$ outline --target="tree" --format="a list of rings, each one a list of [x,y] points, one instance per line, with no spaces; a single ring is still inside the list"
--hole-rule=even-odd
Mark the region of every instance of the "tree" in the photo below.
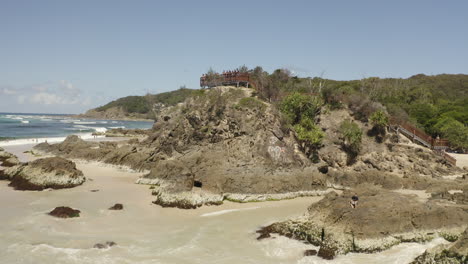
[[[319,148],[322,143],[322,141],[325,135],[323,131],[318,127],[317,127],[311,119],[307,118],[303,118],[300,123],[294,126],[294,130],[296,131],[297,137],[300,141],[307,142],[308,146],[314,149]]]
[[[385,112],[381,110],[378,110],[371,114],[370,119],[372,125],[381,133],[385,134],[385,129],[386,127],[389,123],[389,118],[387,114]]]
[[[456,149],[467,150],[468,148],[468,127],[465,126],[460,122],[450,117],[447,117],[438,122],[435,126],[436,128],[441,134],[444,137],[449,141],[452,147]]]
[[[249,72],[249,68],[247,66],[243,65],[239,67],[238,66],[238,71],[242,73],[246,73]]]
[[[287,115],[292,122],[293,125],[299,123],[302,118],[307,118],[313,120],[317,114],[318,114],[323,103],[320,98],[313,96],[303,94],[296,92],[294,92],[283,99],[283,100],[280,106],[280,110],[286,115]]]
[[[361,146],[362,136],[362,132],[358,125],[354,122],[350,120],[345,120],[341,123],[340,128],[340,133],[342,134],[343,144],[346,150],[348,150],[353,156],[357,156],[359,154]]]

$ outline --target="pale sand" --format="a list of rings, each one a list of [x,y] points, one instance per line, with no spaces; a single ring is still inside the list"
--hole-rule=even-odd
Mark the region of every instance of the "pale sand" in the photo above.
[[[468,154],[462,154],[450,153],[446,153],[453,157],[457,160],[456,165],[461,168],[468,167]]]

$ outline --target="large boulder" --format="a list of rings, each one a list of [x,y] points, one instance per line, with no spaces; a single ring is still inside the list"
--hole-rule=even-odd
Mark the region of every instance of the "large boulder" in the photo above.
[[[76,164],[74,162],[58,157],[53,157],[49,158],[45,158],[36,160],[32,162],[19,165],[7,169],[3,172],[11,181],[9,185],[13,187],[17,190],[41,190],[49,188],[55,189],[70,188],[80,185],[86,180],[82,172],[76,168]]]

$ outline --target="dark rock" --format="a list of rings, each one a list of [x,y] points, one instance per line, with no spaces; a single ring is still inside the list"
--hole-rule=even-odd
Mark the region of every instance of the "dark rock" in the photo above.
[[[313,256],[317,255],[317,250],[311,249],[307,250],[305,250],[304,255],[305,256]]]
[[[159,205],[164,208],[168,208],[172,207],[182,209],[195,209],[201,206],[201,204],[197,204],[180,201],[164,201],[160,199],[158,199],[154,201],[151,203]]]
[[[318,168],[318,169],[321,173],[325,174],[328,173],[328,167],[329,166],[325,165]]]
[[[333,249],[325,246],[321,246],[318,252],[317,256],[318,256],[324,259],[331,260],[336,256],[336,251]]]
[[[115,205],[109,208],[109,210],[121,210],[123,209],[123,205],[119,203],[116,203]]]
[[[260,234],[257,238],[257,240],[261,240],[266,238],[270,238],[272,233],[275,233],[286,236],[290,238],[293,237],[288,234],[284,233],[283,233],[281,228],[278,228],[277,224],[273,224],[263,227],[256,231],[256,233]]]
[[[68,218],[79,217],[80,215],[80,211],[69,207],[60,206],[62,207],[56,207],[55,209],[48,213],[49,215],[60,218]]]
[[[94,190],[90,190],[90,192],[98,192],[100,190],[96,189],[92,189]]]
[[[104,243],[98,243],[93,246],[93,248],[102,249],[110,248],[111,247],[117,245],[115,242],[111,241],[108,241]]]
[[[0,170],[0,180],[7,180],[10,178],[6,175],[5,175],[3,170]]]

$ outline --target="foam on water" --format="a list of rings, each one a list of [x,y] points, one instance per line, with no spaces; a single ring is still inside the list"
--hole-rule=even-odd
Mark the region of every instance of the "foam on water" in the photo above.
[[[0,141],[0,146],[15,146],[20,145],[37,144],[46,142],[49,143],[56,143],[64,141],[67,137],[48,137],[44,138],[26,139],[16,139],[4,141]],[[88,134],[77,134],[80,138],[85,140],[88,139],[100,138],[104,138],[106,136],[94,136],[90,133],[86,133]]]
[[[216,216],[225,214],[233,212],[241,211],[250,210],[258,209],[260,207],[249,207],[251,208],[235,209],[229,209],[217,211],[215,212],[202,214],[201,217]]]
[[[391,264],[398,264],[409,263],[426,250],[442,244],[448,244],[448,242],[442,238],[437,238],[427,243],[403,243],[384,251],[372,254],[358,253],[351,253],[339,256],[332,260],[325,260],[315,256],[304,257],[297,263],[302,264],[357,264],[368,263]]]
[[[84,125],[97,124],[97,122],[83,121],[75,121],[72,123],[77,124]]]

